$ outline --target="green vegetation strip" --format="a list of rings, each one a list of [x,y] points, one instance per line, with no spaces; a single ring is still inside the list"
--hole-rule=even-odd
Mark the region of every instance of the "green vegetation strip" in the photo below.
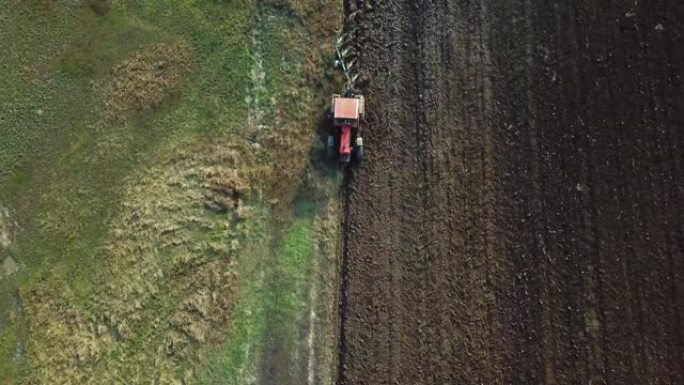
[[[279,231],[267,220],[272,217],[266,214],[251,230],[249,246],[239,255],[240,275],[252,279],[243,279],[239,289],[229,341],[223,351],[219,351],[204,370],[201,383],[210,384],[228,384],[235,385],[252,383],[261,374],[260,370],[274,363],[259,361],[260,356],[269,359],[282,359],[287,367],[292,367],[296,357],[290,354],[283,357],[269,357],[269,351],[276,353],[282,351],[291,353],[296,352],[300,337],[297,325],[306,308],[306,292],[310,283],[310,273],[313,261],[312,232],[313,217],[309,215],[297,218],[288,226],[280,238],[272,238]]]

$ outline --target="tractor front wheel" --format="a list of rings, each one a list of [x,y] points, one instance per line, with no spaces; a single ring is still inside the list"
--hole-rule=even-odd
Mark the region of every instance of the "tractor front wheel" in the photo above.
[[[361,137],[357,137],[356,142],[355,155],[355,159],[357,163],[361,163],[363,161],[364,155],[363,140]]]

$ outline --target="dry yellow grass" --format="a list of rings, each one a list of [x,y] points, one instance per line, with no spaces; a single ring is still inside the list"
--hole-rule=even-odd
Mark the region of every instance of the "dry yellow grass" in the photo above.
[[[15,220],[11,210],[0,203],[0,251],[10,246],[13,242],[17,226],[16,220]]]
[[[31,364],[31,378],[34,383],[50,383],[50,377],[59,372],[67,383],[125,383],[132,366],[149,368],[137,382],[176,383],[193,372],[178,376],[179,360],[191,359],[199,346],[219,340],[221,328],[231,317],[235,276],[233,252],[240,247],[237,240],[242,220],[250,215],[242,197],[249,195],[249,183],[242,170],[251,170],[251,157],[242,145],[223,140],[210,143],[185,143],[163,151],[162,159],[157,165],[135,174],[128,182],[120,215],[111,223],[111,232],[103,257],[106,261],[102,291],[93,294],[91,308],[77,308],[70,300],[71,294],[65,282],[60,293],[48,291],[55,286],[37,284],[21,295],[27,300],[25,312],[32,334],[47,337],[29,339],[26,354]]]
[[[161,43],[141,48],[113,67],[101,90],[106,118],[110,120],[119,120],[124,118],[132,112],[148,110],[157,106],[180,86],[193,71],[196,65],[191,48],[188,44],[180,42]]]

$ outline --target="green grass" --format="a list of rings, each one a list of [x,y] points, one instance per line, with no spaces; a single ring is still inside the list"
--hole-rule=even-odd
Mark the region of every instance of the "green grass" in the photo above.
[[[8,382],[12,379],[18,377],[19,371],[15,361],[15,354],[17,350],[18,344],[20,342],[17,333],[17,328],[12,326],[7,326],[0,328],[0,357],[5,358],[0,361],[0,380],[3,384]]]
[[[132,1],[126,2],[127,9],[144,20],[155,23],[169,33],[178,35],[190,40],[200,63],[200,71],[192,88],[187,93],[187,100],[177,113],[164,119],[164,123],[173,124],[183,127],[183,131],[188,133],[209,134],[236,132],[246,119],[246,109],[245,98],[250,84],[249,73],[252,65],[250,49],[249,31],[253,28],[256,5],[254,1],[244,0],[231,1],[229,9],[222,2],[206,1],[194,2],[167,0],[165,1],[143,2]]]
[[[115,211],[121,191],[120,181],[134,169],[145,166],[156,145],[164,141],[219,130],[233,130],[234,123],[244,118],[244,100],[250,56],[243,33],[249,28],[254,8],[253,3],[236,1],[225,24],[231,26],[232,38],[221,40],[223,23],[205,21],[197,7],[188,2],[160,1],[140,3],[130,1],[101,18],[86,10],[69,6],[39,7],[28,6],[2,7],[0,20],[8,22],[0,29],[2,40],[16,44],[9,48],[10,55],[3,56],[0,87],[8,92],[0,93],[0,102],[9,107],[0,116],[0,174],[0,202],[17,207],[20,217],[31,220],[30,230],[21,234],[15,250],[31,271],[37,271],[42,263],[54,275],[55,268],[69,273],[86,294],[90,289],[88,283],[91,272],[99,263],[93,256]],[[113,64],[135,48],[158,41],[191,37],[202,66],[197,80],[180,100],[160,110],[144,114],[123,125],[109,126],[99,121],[90,80],[99,80]],[[48,72],[51,79],[43,84],[34,85],[21,69],[35,67]],[[221,94],[207,84],[234,85],[217,104],[225,107],[222,111],[210,110],[209,102]],[[223,73],[221,66],[231,63],[236,71]],[[38,22],[44,29],[30,28]]]
[[[4,357],[13,357],[15,353],[18,340],[15,328],[5,328],[0,334],[0,354]],[[13,379],[18,377],[19,371],[14,363],[14,359],[10,358],[0,361],[0,379],[3,383],[7,383]]]
[[[0,140],[0,176],[6,177],[19,166],[32,167],[25,162],[34,162],[34,169],[46,164],[35,164],[36,158],[47,161],[52,161],[69,142],[95,130],[96,117],[92,88],[88,82],[102,78],[112,64],[138,46],[158,40],[161,36],[160,32],[118,12],[111,12],[105,17],[96,19],[86,10],[65,6],[54,7],[52,13],[22,3],[22,5],[2,7],[2,20],[6,22],[0,30],[2,40],[12,42],[12,46],[4,47],[5,53],[0,61],[3,70],[0,76],[0,85],[4,92],[0,94],[0,100],[6,108],[0,117],[5,135]]]
[[[147,1],[120,0],[106,16],[99,16],[74,2],[19,2],[0,0],[0,40],[4,43],[0,61],[0,191],[0,204],[14,207],[23,227],[11,249],[22,268],[15,276],[0,280],[0,384],[20,382],[28,363],[14,356],[26,333],[22,322],[8,323],[16,289],[28,290],[39,284],[48,286],[86,316],[102,309],[93,304],[93,293],[100,293],[107,274],[103,260],[111,222],[120,214],[126,181],[158,161],[160,148],[192,139],[200,141],[219,136],[251,138],[259,134],[246,124],[251,109],[263,110],[263,123],[273,125],[278,113],[272,99],[286,96],[301,75],[307,41],[293,41],[294,22],[285,11],[251,0],[169,0]],[[234,321],[225,327],[229,342],[211,358],[202,378],[208,383],[242,383],[245,373],[255,374],[264,349],[296,350],[296,319],[302,311],[302,298],[312,257],[312,212],[282,223],[274,220],[274,210],[261,201],[259,219],[246,224],[245,248],[239,255],[240,282]],[[159,109],[135,114],[119,124],[103,121],[95,85],[107,76],[111,67],[135,50],[151,43],[184,40],[192,46],[199,66],[182,90],[170,97]],[[300,125],[309,100],[305,98],[288,104],[282,120]],[[135,350],[145,351],[145,340],[135,340],[112,351],[109,360],[116,361]],[[149,313],[168,310],[176,295],[172,292],[150,305]],[[253,69],[258,60],[266,74],[261,88],[255,89]],[[225,234],[207,232],[206,241],[220,241]],[[147,325],[141,335],[155,337],[154,325]],[[258,42],[254,43],[252,30],[259,30]],[[288,226],[282,232],[276,223]]]

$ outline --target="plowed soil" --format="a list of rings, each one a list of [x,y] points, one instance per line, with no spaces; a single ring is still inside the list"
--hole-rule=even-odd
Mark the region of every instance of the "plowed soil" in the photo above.
[[[365,134],[367,162],[351,171],[346,197],[341,309],[340,383],[348,385],[420,384],[684,384],[684,5],[679,1],[426,0],[360,1],[346,3],[360,51],[368,115]]]

